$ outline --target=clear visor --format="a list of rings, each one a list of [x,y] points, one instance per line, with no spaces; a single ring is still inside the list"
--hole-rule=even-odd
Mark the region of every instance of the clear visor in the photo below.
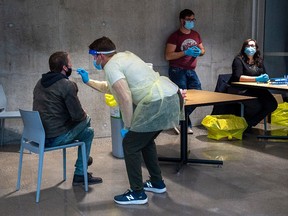
[[[89,51],[89,55],[90,54],[94,56],[100,54],[109,54],[114,52],[117,50],[107,51],[98,51],[90,49]]]

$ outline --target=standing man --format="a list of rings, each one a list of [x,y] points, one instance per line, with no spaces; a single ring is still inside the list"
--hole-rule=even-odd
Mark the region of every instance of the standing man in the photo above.
[[[119,204],[144,204],[148,202],[148,198],[144,190],[156,193],[164,193],[166,190],[166,186],[163,180],[158,162],[155,140],[162,130],[173,128],[176,123],[178,125],[180,109],[179,100],[178,87],[166,77],[160,75],[152,69],[142,60],[134,54],[128,51],[117,53],[115,44],[108,37],[103,37],[94,41],[89,47],[89,52],[93,57],[93,63],[96,69],[100,70],[103,68],[107,82],[88,79],[88,72],[80,68],[76,70],[82,77],[83,82],[95,89],[101,92],[111,92],[119,105],[124,123],[124,127],[121,131],[123,142],[124,156],[130,187],[125,193],[114,197],[114,201]],[[142,156],[150,176],[150,180],[143,183],[141,166]],[[135,111],[132,105],[136,106]]]
[[[166,44],[165,57],[168,62],[169,60],[169,78],[181,89],[197,89],[201,90],[201,84],[195,70],[197,63],[197,57],[205,54],[205,50],[199,33],[193,30],[196,20],[195,15],[192,11],[188,9],[184,9],[180,14],[179,18],[180,20],[180,28],[169,37]],[[192,125],[190,118],[188,117],[188,129],[188,133],[193,134]],[[185,108],[189,115],[193,112],[194,108]]]
[[[94,130],[90,125],[90,118],[83,109],[77,96],[78,90],[77,84],[69,80],[72,70],[72,66],[69,54],[65,52],[56,52],[50,56],[49,61],[50,72],[42,75],[42,77],[35,86],[33,94],[33,110],[39,111],[40,115],[45,131],[46,138],[45,141],[45,147],[52,147],[67,144],[75,140],[84,141],[86,148],[86,152],[88,160],[88,166],[92,164],[92,157],[89,156],[94,134]],[[84,178],[82,158],[81,147],[78,147],[78,157],[75,165],[75,169],[73,181],[73,186],[78,185],[84,185]],[[94,184],[101,183],[102,179],[98,177],[93,177],[91,173],[88,173],[88,184]]]

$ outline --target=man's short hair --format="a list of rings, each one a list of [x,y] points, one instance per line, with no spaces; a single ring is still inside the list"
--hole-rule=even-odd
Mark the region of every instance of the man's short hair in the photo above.
[[[186,19],[184,18],[188,16],[189,17],[193,15],[195,15],[193,11],[189,9],[185,9],[181,11],[179,15],[179,19]]]
[[[52,54],[49,59],[49,65],[50,71],[57,72],[61,72],[63,68],[63,66],[67,66],[68,64],[68,53],[66,52],[60,51]]]
[[[95,40],[94,42],[89,45],[89,49],[97,51],[109,51],[116,50],[116,47],[114,43],[107,37],[104,36],[100,38]]]

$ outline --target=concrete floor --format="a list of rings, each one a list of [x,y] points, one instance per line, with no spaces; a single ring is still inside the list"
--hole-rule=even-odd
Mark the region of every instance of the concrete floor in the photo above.
[[[149,203],[144,205],[136,205],[120,206],[113,202],[113,196],[125,192],[128,187],[128,181],[123,159],[117,159],[111,155],[111,138],[105,138],[95,139],[91,154],[94,159],[94,164],[88,169],[96,176],[100,176],[104,179],[102,184],[89,186],[89,192],[85,193],[82,187],[72,187],[72,182],[76,149],[68,150],[67,159],[67,180],[62,182],[62,156],[60,151],[45,154],[41,195],[39,204],[35,204],[35,196],[37,173],[37,155],[25,153],[24,157],[21,187],[20,191],[15,191],[19,156],[18,152],[19,146],[14,143],[9,143],[0,148],[0,215],[67,215],[71,216],[78,215],[139,215],[197,215],[223,215],[228,216],[241,215],[274,215],[288,215],[288,141],[271,141],[257,140],[256,135],[262,132],[255,128],[252,134],[245,135],[242,141],[237,140],[229,141],[225,140],[219,141],[208,139],[206,129],[200,126],[193,128],[195,135],[189,135],[190,158],[223,159],[225,164],[221,167],[210,165],[189,164],[183,167],[178,174],[176,170],[177,164],[164,162],[160,163],[164,179],[167,186],[167,193],[158,195],[147,192]],[[178,157],[180,137],[171,131],[164,131],[157,139],[158,155]],[[143,165],[143,179],[148,179],[148,172]]]

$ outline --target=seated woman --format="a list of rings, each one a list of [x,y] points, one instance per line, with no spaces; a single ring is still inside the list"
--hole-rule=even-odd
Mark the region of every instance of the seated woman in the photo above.
[[[229,81],[229,83],[234,82],[266,82],[269,80],[269,76],[266,73],[265,66],[264,68],[263,60],[260,55],[260,51],[257,44],[256,40],[252,39],[246,39],[243,44],[240,52],[234,59],[232,65],[232,76]],[[244,102],[244,117],[246,120],[249,128],[255,126],[263,119],[277,108],[277,102],[273,95],[267,89],[247,88],[240,88],[230,87],[228,89],[228,93],[241,94],[239,95],[252,96],[257,97],[257,100],[250,101],[248,102]]]

